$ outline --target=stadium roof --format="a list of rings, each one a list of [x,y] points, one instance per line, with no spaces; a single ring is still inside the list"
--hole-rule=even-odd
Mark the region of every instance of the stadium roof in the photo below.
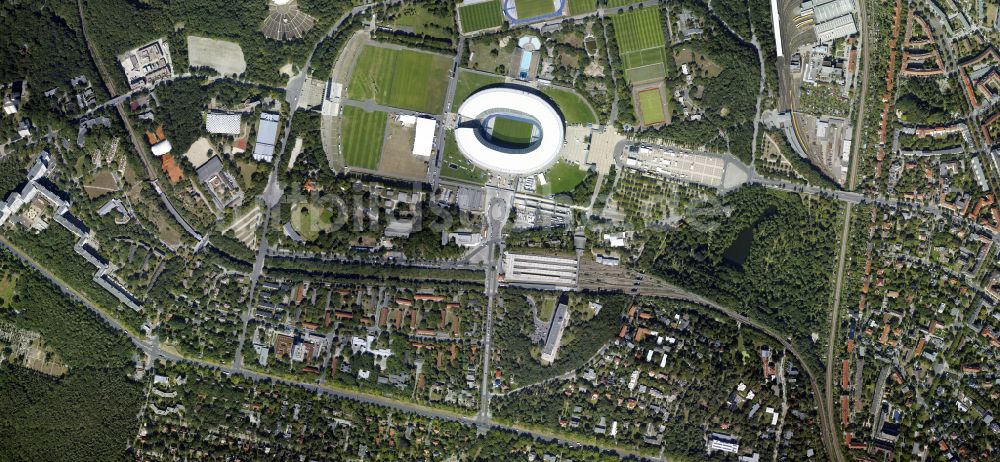
[[[461,126],[455,130],[455,138],[460,151],[475,164],[480,167],[491,171],[519,175],[536,173],[544,170],[556,161],[564,142],[565,130],[563,119],[555,107],[535,94],[515,88],[503,87],[483,90],[475,93],[465,100],[457,111],[463,120],[475,119],[481,120],[491,115],[508,113],[528,115],[536,121],[540,134],[540,140],[524,150],[511,150],[491,143],[480,134],[481,127]]]
[[[239,135],[240,132],[241,118],[239,114],[231,114],[216,112],[210,112],[207,117],[206,122],[206,130],[210,133],[216,134]]]

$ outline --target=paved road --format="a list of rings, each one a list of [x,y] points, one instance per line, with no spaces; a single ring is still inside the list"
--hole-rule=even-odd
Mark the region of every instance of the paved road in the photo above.
[[[162,350],[157,339],[144,340],[114,317],[110,315],[56,276],[0,234],[0,245],[62,290],[67,295],[77,301],[96,314],[111,327],[126,334],[133,344],[153,359],[187,363],[231,374],[239,375],[257,381],[268,381],[290,386],[297,386],[319,394],[385,407],[415,414],[428,418],[441,419],[479,428],[483,430],[496,430],[514,432],[546,441],[551,441],[572,447],[581,446],[579,442],[550,434],[511,425],[498,424],[481,419],[478,415],[473,417],[442,409],[423,406],[380,396],[349,390],[344,390],[318,384],[301,382],[248,370],[238,367],[228,366],[180,355]],[[630,457],[642,460],[652,460],[627,450],[604,447],[596,447],[600,450],[612,452],[623,458]]]
[[[436,260],[416,259],[396,260],[379,257],[360,258],[355,256],[318,254],[310,252],[296,252],[272,248],[267,251],[267,257],[297,259],[344,264],[360,264],[390,266],[403,265],[409,267],[424,268],[438,270],[452,270],[481,271],[485,269],[483,265],[470,263],[460,260]]]
[[[145,86],[134,89],[114,97],[87,110],[74,118],[76,120],[84,119],[93,114],[107,108],[126,102],[136,95],[148,92],[152,92],[157,87],[167,85],[177,80],[192,79],[200,79],[206,83],[211,83],[220,80],[224,80],[237,83],[241,85],[250,86],[278,92],[285,92],[285,88],[279,88],[257,82],[246,80],[241,80],[219,75],[209,75],[189,72],[182,74],[175,74],[168,78],[154,82],[153,88]]]
[[[286,149],[301,92],[302,83],[308,74],[312,57],[323,39],[314,44],[300,73],[289,81],[286,96],[290,109],[283,131],[280,148],[276,151],[272,160],[273,166],[268,181],[268,185],[262,198],[265,202],[262,215],[261,226],[261,235],[250,282],[250,288],[247,307],[240,317],[243,323],[238,341],[238,347],[231,366],[236,370],[242,370],[243,361],[242,354],[249,322],[252,318],[253,304],[257,283],[260,277],[269,248],[267,234],[270,226],[271,212],[277,206],[281,196],[281,190],[277,180],[280,169],[282,157]],[[324,38],[332,36],[348,17],[368,9],[372,5],[364,5],[355,8],[344,14],[331,26]]]
[[[440,183],[440,172],[443,161],[446,144],[446,127],[444,118],[440,118],[435,136],[437,148],[434,159],[430,163],[427,174],[428,183],[431,185],[431,190],[436,191]],[[451,112],[458,81],[459,67],[465,44],[465,37],[460,35],[456,50],[456,54],[454,58],[450,75],[443,108],[443,114],[447,114]]]
[[[484,333],[482,343],[483,352],[480,405],[480,410],[476,419],[481,431],[489,428],[491,415],[489,408],[491,396],[491,369],[493,313],[498,286],[497,276],[500,271],[500,259],[503,253],[502,231],[510,210],[510,202],[504,192],[492,187],[487,189],[488,196],[487,201],[486,222],[489,242],[488,247],[488,262],[489,266],[486,272],[485,283],[488,299],[486,314],[484,322]]]

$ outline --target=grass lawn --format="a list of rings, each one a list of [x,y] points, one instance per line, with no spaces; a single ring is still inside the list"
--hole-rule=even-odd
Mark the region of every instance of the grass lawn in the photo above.
[[[366,112],[362,109],[351,106],[345,106],[343,112],[342,148],[347,165],[372,170],[377,169],[380,159],[387,116],[385,112]]]
[[[576,15],[590,13],[596,11],[596,0],[569,0],[569,11],[570,15]]]
[[[487,75],[466,70],[459,70],[458,79],[454,99],[452,106],[453,110],[457,109],[470,95],[479,89],[488,85],[504,82],[504,78],[496,75]]]
[[[332,213],[317,204],[309,203],[302,203],[293,205],[291,216],[291,223],[296,230],[305,240],[310,241],[315,239],[319,234],[322,231],[331,229],[331,221]]]
[[[538,317],[540,321],[546,322],[550,322],[553,314],[555,310],[557,299],[554,297],[546,297],[537,305],[538,311]]]
[[[446,142],[443,160],[440,175],[445,178],[482,185],[485,184],[488,178],[487,172],[477,167],[460,152],[455,141],[453,132],[449,131],[446,134]]]
[[[662,100],[659,89],[655,88],[648,90],[642,91],[638,93],[638,103],[642,121],[644,125],[652,125],[664,122],[666,121],[666,116],[663,109]]]
[[[459,6],[458,12],[463,32],[471,32],[501,26],[503,22],[501,10],[501,0],[493,0],[491,1],[464,6]]]
[[[348,97],[357,100],[375,99],[378,103],[389,106],[434,114],[441,113],[451,62],[450,58],[441,55],[411,50],[395,50],[366,44],[352,72],[348,88]]]
[[[564,161],[559,161],[543,174],[546,180],[546,184],[537,188],[538,193],[542,195],[548,195],[565,193],[571,191],[587,177],[588,172],[579,168],[578,166]]]
[[[515,0],[515,3],[518,19],[527,19],[551,13],[554,11],[554,5],[552,0]]]
[[[17,275],[13,273],[0,276],[0,307],[4,307],[9,306],[15,292],[17,279]]]
[[[525,145],[530,143],[533,126],[531,123],[516,119],[499,116],[494,118],[491,136],[493,139],[504,143],[516,145]]]
[[[440,16],[431,11],[423,5],[418,4],[416,5],[407,5],[403,7],[401,13],[392,24],[397,27],[411,27],[416,34],[423,34],[435,37],[448,38],[452,37],[445,30],[452,25],[451,7],[446,10],[450,13],[446,16]]]
[[[567,91],[549,87],[545,87],[541,90],[544,94],[553,100],[562,112],[567,124],[578,124],[597,123],[597,116],[586,101],[575,92]]]

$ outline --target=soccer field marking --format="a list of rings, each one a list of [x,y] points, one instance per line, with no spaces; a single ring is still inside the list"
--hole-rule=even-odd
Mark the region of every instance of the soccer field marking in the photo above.
[[[500,27],[503,23],[503,18],[501,0],[490,0],[488,1],[465,5],[459,5],[458,10],[460,22],[463,32],[468,33],[491,28]]]
[[[647,126],[662,123],[666,121],[666,112],[663,106],[663,98],[661,89],[658,87],[637,91],[637,98],[639,105],[639,111],[643,125]]]
[[[379,104],[397,108],[437,115],[442,109],[445,88],[433,83],[447,80],[451,59],[443,55],[419,50],[389,48],[366,44],[352,70],[347,90],[348,98],[357,101],[373,99]]]

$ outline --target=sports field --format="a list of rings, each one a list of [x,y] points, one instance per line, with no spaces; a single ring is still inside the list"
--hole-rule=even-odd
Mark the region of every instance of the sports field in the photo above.
[[[532,18],[554,12],[555,8],[552,0],[514,0],[517,13],[517,17],[519,20]]]
[[[646,8],[613,16],[612,19],[620,55],[627,79],[631,84],[662,79],[666,77],[665,60],[666,51],[661,14],[657,8]]]
[[[348,87],[348,98],[356,100],[365,100],[374,98],[379,104],[433,114],[441,113],[452,59],[441,55],[411,50],[395,50],[366,44],[354,67]]]
[[[493,139],[504,143],[516,145],[526,145],[530,142],[533,129],[533,125],[531,123],[516,119],[499,116],[494,118],[491,136]]]
[[[452,106],[453,109],[458,108],[471,94],[484,87],[492,84],[503,83],[505,79],[501,76],[495,75],[488,75],[476,72],[460,69],[458,75],[458,80]]]
[[[566,91],[549,87],[543,87],[542,92],[554,101],[564,116],[566,124],[578,124],[597,123],[597,116],[584,99],[574,92]]]
[[[570,15],[576,15],[590,13],[596,11],[596,0],[568,0],[569,12]]]
[[[662,103],[662,99],[659,88],[653,88],[651,89],[642,91],[638,93],[638,102],[640,119],[644,125],[648,126],[666,122],[666,117]]]
[[[458,11],[461,23],[462,29],[465,33],[501,26],[503,22],[501,10],[501,0],[490,1],[468,5],[460,5]]]
[[[362,109],[351,106],[344,106],[343,113],[342,148],[346,164],[350,166],[373,170],[378,168],[382,148],[384,131],[386,126],[387,114],[383,112],[366,112]]]

